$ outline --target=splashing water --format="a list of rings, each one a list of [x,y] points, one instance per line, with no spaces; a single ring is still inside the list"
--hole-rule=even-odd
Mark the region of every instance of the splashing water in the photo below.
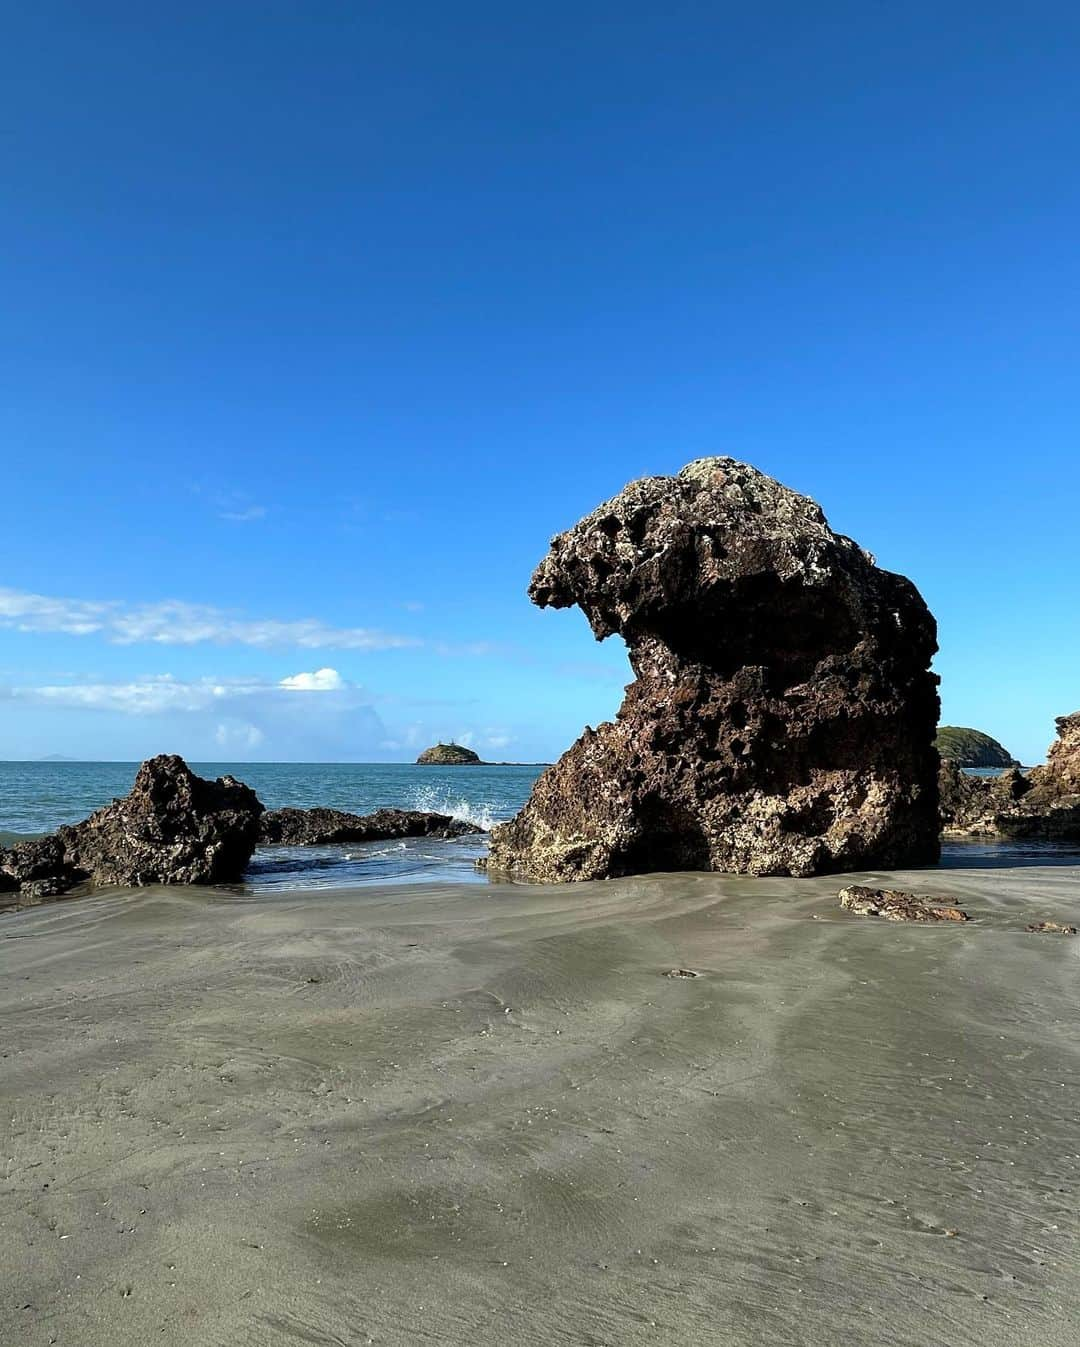
[[[411,808],[443,813],[486,829],[510,818],[522,807],[540,770],[537,766],[428,767],[409,764],[191,763],[200,775],[211,778],[228,773],[249,784],[268,808],[326,806],[364,814],[382,807]],[[458,839],[412,839],[372,845],[258,849],[243,887],[254,894],[318,887],[407,882],[417,880],[474,883],[488,882],[475,871],[474,861],[487,850],[487,838],[477,833]],[[0,763],[0,834],[7,832],[5,842],[24,836],[44,833],[87,816],[96,808],[129,791],[138,765],[134,763]]]
[[[414,788],[411,798],[411,807],[426,812],[440,813],[487,830],[513,816],[513,811],[490,800],[468,800],[453,793],[446,786],[425,785]]]

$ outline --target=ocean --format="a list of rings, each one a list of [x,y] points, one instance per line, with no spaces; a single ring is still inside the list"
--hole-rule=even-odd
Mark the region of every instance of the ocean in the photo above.
[[[363,814],[384,806],[442,812],[487,827],[511,817],[524,805],[541,766],[421,767],[413,764],[192,762],[191,768],[206,778],[230,774],[252,787],[267,808],[328,806]],[[417,881],[487,882],[473,863],[486,852],[486,838],[481,834],[450,840],[424,839],[300,848],[260,848],[252,859],[243,888],[256,893],[277,889],[320,888]],[[101,762],[0,762],[0,843],[52,831],[61,824],[76,822],[130,790],[139,763]]]
[[[512,817],[524,805],[542,766],[421,767],[414,764],[192,762],[191,767],[205,778],[231,774],[252,787],[267,808],[328,806],[363,814],[384,806],[442,812],[487,828]],[[477,834],[455,839],[403,839],[374,843],[295,848],[257,848],[240,891],[251,894],[415,882],[487,883],[486,875],[474,863],[488,851],[486,835]],[[75,822],[129,791],[139,764],[132,762],[0,762],[0,845],[53,830],[61,824]],[[1076,863],[1077,848],[1050,843],[982,839],[945,842],[941,862],[943,868]]]

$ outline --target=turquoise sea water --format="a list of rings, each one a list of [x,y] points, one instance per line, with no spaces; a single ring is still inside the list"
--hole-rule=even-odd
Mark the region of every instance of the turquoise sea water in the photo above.
[[[215,777],[228,773],[249,784],[268,808],[327,806],[363,813],[385,806],[439,811],[489,827],[512,816],[525,804],[540,766],[422,767],[411,764],[289,764],[217,762],[190,764],[201,776]],[[473,862],[487,850],[483,833],[452,840],[420,839],[302,848],[260,848],[253,858],[242,889],[250,893],[416,881],[487,882]],[[0,845],[23,836],[51,831],[62,823],[76,822],[130,789],[138,763],[78,763],[0,762]],[[946,842],[941,861],[943,868],[1075,863],[1078,849],[1049,843],[981,841]]]
[[[523,805],[541,768],[537,766],[421,767],[411,764],[327,764],[214,762],[190,764],[200,775],[212,778],[229,773],[251,786],[267,808],[329,806],[363,814],[384,806],[443,812],[487,827],[513,816]],[[487,850],[483,834],[447,841],[427,839],[313,848],[265,848],[255,852],[246,883],[254,890],[444,879],[484,882],[472,863]],[[130,790],[138,763],[0,762],[0,842],[53,830],[61,824],[75,822]]]

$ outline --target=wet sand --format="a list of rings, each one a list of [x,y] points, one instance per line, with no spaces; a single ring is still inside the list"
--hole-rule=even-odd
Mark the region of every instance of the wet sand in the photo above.
[[[1079,1339],[1080,939],[1025,934],[1026,921],[1080,917],[1080,867],[1046,864],[798,881],[672,875],[554,889],[430,885],[248,897],[181,889],[107,895],[0,916],[0,1342],[16,1344],[334,1345],[715,1344],[1074,1346]],[[888,882],[960,901],[975,919],[965,926],[898,926],[838,911],[840,882]],[[702,972],[695,980],[663,976],[679,965]]]

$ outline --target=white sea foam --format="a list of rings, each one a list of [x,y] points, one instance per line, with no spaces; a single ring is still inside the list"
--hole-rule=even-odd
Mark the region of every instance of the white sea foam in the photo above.
[[[411,807],[418,810],[445,814],[464,822],[489,830],[497,824],[504,821],[509,815],[496,813],[491,803],[471,801],[455,795],[446,788],[433,785],[425,785],[414,788],[411,798]]]

